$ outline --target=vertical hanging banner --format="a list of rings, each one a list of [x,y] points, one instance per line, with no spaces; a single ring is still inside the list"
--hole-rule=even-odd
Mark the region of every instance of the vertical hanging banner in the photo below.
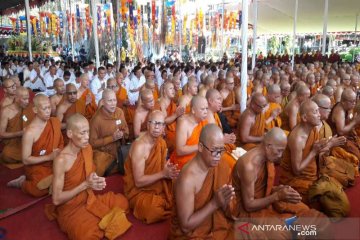
[[[156,5],[155,0],[152,0],[151,3],[151,19],[153,27],[155,28],[156,16]]]
[[[242,12],[240,9],[238,16],[239,16],[238,21],[238,29],[240,30],[241,29],[242,21]]]

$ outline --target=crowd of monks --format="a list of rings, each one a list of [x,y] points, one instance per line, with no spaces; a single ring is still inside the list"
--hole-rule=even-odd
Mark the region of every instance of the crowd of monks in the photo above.
[[[8,183],[8,187],[15,187],[34,197],[41,197],[51,194],[53,204],[44,208],[49,219],[55,219],[61,229],[71,239],[114,239],[132,226],[125,216],[131,211],[136,218],[147,224],[171,219],[170,239],[231,239],[235,237],[234,220],[244,218],[250,219],[251,223],[283,224],[286,219],[297,216],[299,224],[303,216],[308,224],[317,224],[318,236],[327,233],[326,228],[329,224],[329,217],[341,219],[350,213],[350,205],[344,190],[353,186],[359,173],[360,145],[360,109],[357,105],[360,75],[356,66],[345,63],[317,63],[297,64],[293,70],[290,64],[282,63],[260,67],[248,72],[246,111],[240,113],[241,88],[238,69],[234,66],[219,70],[216,74],[201,73],[200,82],[194,75],[180,88],[180,76],[175,74],[158,86],[151,68],[144,68],[145,83],[139,89],[139,98],[135,107],[130,107],[127,90],[123,87],[124,76],[119,73],[98,90],[102,93],[101,101],[96,101],[95,93],[89,90],[89,74],[82,74],[77,85],[57,80],[52,84],[55,94],[49,97],[41,92],[29,101],[29,89],[23,87],[15,76],[3,81],[4,97],[0,103],[0,137],[4,147],[0,157],[1,163],[10,168],[24,167],[26,174]],[[121,172],[120,164],[124,164],[124,194],[109,192],[102,194],[94,193],[106,188],[106,176]],[[291,232],[281,231],[253,232],[243,237],[250,239],[264,238],[279,239],[291,239]],[[246,149],[246,153],[238,158],[232,153],[238,148]],[[122,149],[130,142],[131,146],[124,163]],[[279,174],[279,185],[275,186],[275,174]]]

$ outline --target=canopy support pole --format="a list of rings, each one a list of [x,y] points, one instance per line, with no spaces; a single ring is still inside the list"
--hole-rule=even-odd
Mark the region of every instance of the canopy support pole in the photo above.
[[[242,21],[241,36],[242,52],[241,73],[241,99],[240,110],[241,112],[245,111],[246,107],[247,97],[247,82],[248,78],[247,71],[247,61],[248,35],[248,0],[242,0]]]
[[[27,31],[28,47],[29,55],[29,59],[32,63],[33,60],[32,53],[32,49],[31,32],[31,28],[30,17],[30,13],[29,0],[25,0],[25,9],[26,17]]]
[[[256,0],[254,0],[253,11],[254,11],[253,34],[253,44],[252,61],[252,69],[254,69],[255,68],[256,60],[257,44],[256,46],[257,32],[257,27],[258,9],[258,1]]]
[[[100,66],[99,51],[98,35],[97,28],[97,7],[96,0],[91,0],[92,13],[93,31],[94,40],[95,52],[96,62],[96,66],[97,70]]]
[[[323,28],[322,45],[322,55],[324,56],[326,53],[326,38],[327,32],[328,16],[328,0],[325,0],[324,11],[323,24]]]
[[[296,35],[297,20],[298,10],[298,0],[295,0],[295,11],[294,15],[293,30],[293,35],[292,52],[292,69],[294,69],[295,61],[295,51]]]

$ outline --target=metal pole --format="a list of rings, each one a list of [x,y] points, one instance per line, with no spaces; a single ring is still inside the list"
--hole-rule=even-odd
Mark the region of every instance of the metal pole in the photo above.
[[[225,1],[223,0],[222,3],[222,17],[221,32],[221,38],[220,36],[221,44],[221,53],[220,58],[221,60],[224,53],[223,45],[224,31],[224,18],[225,20],[224,11]]]
[[[355,40],[354,45],[356,43],[357,37],[357,26],[358,22],[359,12],[356,16],[355,29]],[[354,64],[355,56],[355,51],[353,51],[353,52],[352,58],[353,56],[352,61]]]
[[[293,36],[292,53],[292,67],[294,70],[295,60],[295,50],[296,34],[297,17],[298,13],[298,0],[295,0],[295,11],[294,15],[293,32]]]
[[[120,6],[120,1],[118,0],[116,2],[116,18],[117,16],[116,30],[117,42],[116,46],[117,52],[117,61],[116,72],[118,72],[120,71],[121,55],[121,38],[120,33],[121,35],[120,20],[120,12],[119,14]]]
[[[247,58],[248,38],[248,0],[242,0],[242,22],[241,35],[242,53],[241,74],[241,98],[240,111],[242,112],[246,109],[247,93],[247,82],[248,78],[247,73]]]
[[[256,68],[255,67],[256,61],[256,56],[257,48],[256,44],[257,32],[257,27],[258,9],[258,1],[256,0],[254,0],[253,10],[254,12],[253,29],[253,45],[252,62],[252,69]]]
[[[95,46],[96,68],[98,68],[100,67],[99,52],[98,35],[97,30],[97,7],[96,0],[91,0],[92,14],[93,28],[94,44]]]
[[[72,18],[72,4],[71,0],[69,0],[69,4],[70,20],[70,25],[69,30],[70,34],[71,46],[72,59],[74,62],[74,53],[75,55],[74,48],[74,41],[73,24],[74,24]]]
[[[180,21],[179,28],[179,51],[180,59],[182,59],[182,33],[183,29],[182,22],[182,18],[181,5],[181,1],[179,1],[179,15],[180,19],[179,23]]]
[[[323,29],[322,46],[322,55],[324,56],[326,53],[326,37],[327,31],[328,15],[328,0],[325,0],[324,13],[324,17],[323,21],[324,21],[323,25]]]
[[[27,32],[28,45],[29,55],[29,60],[31,61],[33,60],[32,56],[32,52],[31,33],[31,28],[30,17],[30,13],[29,0],[25,0],[25,10],[26,16]]]

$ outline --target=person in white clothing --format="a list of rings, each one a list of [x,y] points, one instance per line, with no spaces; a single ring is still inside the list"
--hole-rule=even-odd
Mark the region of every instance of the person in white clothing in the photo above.
[[[120,74],[121,72],[124,79],[121,84],[122,84],[122,88],[123,86],[127,91],[128,92],[129,92],[130,80],[127,68],[123,65],[121,65],[120,68]]]
[[[28,81],[30,81],[30,76],[31,72],[33,69],[33,62],[28,62],[27,67],[24,68],[23,75],[23,80],[25,84]]]
[[[102,97],[102,93],[103,91],[106,87],[106,79],[107,81],[106,77],[105,79],[106,71],[104,67],[99,67],[98,70],[98,75],[91,81],[90,88],[92,92],[95,96],[96,103],[98,104]]]
[[[42,74],[39,63],[35,62],[31,68],[31,63],[29,63],[28,67],[29,69],[32,68],[31,72],[30,73],[29,80],[25,79],[24,87],[31,88],[29,89],[36,90],[45,91],[46,89],[44,80],[44,76]]]
[[[14,74],[11,68],[10,69],[10,64],[9,62],[5,62],[2,70],[2,75],[3,79],[8,78],[14,75]]]
[[[49,60],[45,60],[44,62],[44,66],[41,67],[42,75],[44,76],[49,70],[50,64]]]
[[[56,73],[56,67],[54,66],[50,66],[49,69],[48,73],[44,75],[44,81],[46,89],[45,94],[47,94],[49,97],[55,94],[54,85],[54,81],[59,77]]]
[[[63,81],[64,79],[65,86],[70,83],[74,84],[76,87],[75,75],[70,72],[71,71],[66,70],[63,75]]]
[[[205,71],[205,65],[204,63],[200,63],[200,67],[196,74],[196,77],[198,84],[201,83],[201,76]]]
[[[138,66],[136,66],[133,71],[133,75],[132,73],[128,94],[128,96],[130,105],[135,105],[139,97],[139,92],[141,88],[145,83],[146,80],[141,71],[141,68]]]

